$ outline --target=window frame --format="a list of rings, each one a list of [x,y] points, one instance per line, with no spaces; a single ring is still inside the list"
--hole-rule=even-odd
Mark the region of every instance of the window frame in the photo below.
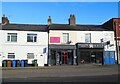
[[[69,33],[63,33],[63,43],[68,43],[69,41]],[[65,37],[65,35],[66,35],[66,36]]]
[[[29,33],[27,35],[27,42],[32,42],[33,43],[37,42],[37,34]]]
[[[91,43],[91,33],[85,33],[85,43]],[[89,34],[89,39],[88,37]]]
[[[9,58],[7,59],[15,59],[15,53],[8,53],[7,57]],[[10,55],[12,56],[14,57],[10,57]]]
[[[34,59],[35,57],[34,53],[27,53],[27,59]],[[28,56],[30,56],[30,54],[32,54],[31,56],[33,55],[33,57],[28,57]],[[29,55],[28,55],[29,54]]]
[[[7,42],[17,42],[17,33],[7,33]],[[13,41],[13,39],[14,39],[14,40]]]

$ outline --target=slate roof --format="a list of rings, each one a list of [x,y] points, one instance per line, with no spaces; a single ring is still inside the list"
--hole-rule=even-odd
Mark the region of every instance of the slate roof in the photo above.
[[[45,25],[39,25],[25,24],[8,24],[6,25],[2,25],[2,30],[12,30],[25,31],[39,31],[46,32],[47,31],[47,27],[49,26]]]
[[[102,25],[86,25],[78,24],[80,25],[76,24],[75,26],[72,26],[68,24],[53,24],[49,26],[47,25],[37,25],[33,24],[35,25],[31,24],[9,24],[5,25],[2,25],[2,28],[0,24],[0,31],[1,29],[4,30],[11,30],[26,31],[39,31],[46,32],[49,30],[47,29],[52,30],[62,30],[65,31],[63,30],[76,31],[111,31],[111,30],[103,28]]]
[[[79,25],[72,26],[68,24],[52,24],[49,29],[52,30],[66,30],[79,31],[111,31],[109,30],[104,28],[103,29],[101,25],[83,25],[79,24]]]

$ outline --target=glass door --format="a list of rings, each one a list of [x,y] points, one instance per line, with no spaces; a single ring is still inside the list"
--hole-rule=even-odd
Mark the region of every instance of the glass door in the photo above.
[[[92,51],[91,52],[91,56],[90,60],[91,58],[91,63],[96,63],[96,52]]]

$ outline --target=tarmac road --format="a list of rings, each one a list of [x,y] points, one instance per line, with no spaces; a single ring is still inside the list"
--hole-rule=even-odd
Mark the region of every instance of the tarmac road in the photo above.
[[[118,82],[118,65],[105,65],[101,66],[95,65],[81,65],[77,66],[57,66],[43,67],[39,67],[33,68],[35,67],[18,68],[3,68],[2,71],[2,78],[3,76],[2,81],[5,82]]]
[[[118,82],[118,75],[103,75],[101,76],[79,76],[65,77],[38,77],[24,78],[15,78],[13,79],[11,78],[7,79],[9,78],[3,79],[3,82]]]

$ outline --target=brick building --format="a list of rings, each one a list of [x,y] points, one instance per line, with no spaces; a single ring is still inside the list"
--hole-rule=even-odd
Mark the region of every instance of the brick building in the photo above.
[[[115,35],[116,45],[116,49],[118,60],[117,64],[118,62],[120,65],[120,18],[113,18],[109,20],[102,25],[102,27],[110,30],[113,30]]]

